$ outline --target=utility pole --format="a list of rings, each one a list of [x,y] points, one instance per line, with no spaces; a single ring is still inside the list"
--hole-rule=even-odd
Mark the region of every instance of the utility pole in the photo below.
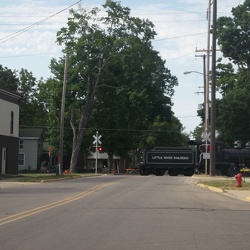
[[[210,106],[209,104],[210,100],[209,95],[209,91],[210,71],[210,57],[211,53],[210,44],[210,39],[211,19],[211,10],[212,2],[213,1],[209,0],[209,3],[207,13],[208,26],[207,35],[207,49],[205,50],[196,50],[196,52],[206,52],[206,66],[205,65],[205,61],[203,61],[203,66],[207,68],[203,71],[207,73],[206,74],[204,73],[204,77],[205,87],[204,92],[205,98],[204,96],[205,101],[205,105],[204,110],[205,114],[204,129],[205,144],[206,144],[205,149],[206,156],[205,163],[205,174],[209,173],[208,172],[208,161],[207,156],[208,158],[207,150],[207,146],[209,141],[211,141],[210,138],[210,133],[209,114],[209,110]],[[211,158],[211,152],[210,154],[210,160]],[[216,52],[216,47],[215,50]],[[211,171],[211,166],[210,169]]]
[[[204,130],[203,134],[205,138],[205,153],[204,151],[205,158],[204,156],[205,164],[205,174],[208,174],[208,156],[207,147],[208,141],[207,137],[208,129],[208,110],[209,106],[208,104],[209,100],[209,96],[207,91],[209,91],[209,87],[207,88],[208,84],[209,85],[207,81],[207,76],[206,61],[206,56],[205,54],[203,55],[196,55],[196,57],[202,57],[203,59],[203,72],[204,90],[204,123],[203,132]]]
[[[209,121],[209,90],[210,72],[210,51],[211,53],[210,46],[210,38],[211,20],[211,0],[209,0],[209,3],[207,17],[208,22],[207,39],[207,65],[206,63],[207,68],[206,73],[207,71],[206,82],[206,96],[207,104],[206,102],[207,107],[206,108],[206,112],[207,112],[205,116],[206,118],[206,124],[207,132],[206,130],[207,134],[209,131],[208,131],[210,126]]]
[[[208,112],[209,104],[208,106],[209,98],[209,94],[208,96],[209,88],[206,87],[210,84],[207,82],[207,78],[208,72],[206,70],[206,56],[205,54],[201,57],[203,57],[203,63],[204,81],[204,114],[205,112],[204,125],[205,132],[207,135],[208,129],[208,122],[207,124],[208,116]],[[205,162],[205,174],[209,173],[208,172],[208,166],[207,147],[208,142],[207,137],[206,135],[205,144],[205,151],[206,155]]]
[[[68,59],[67,54],[65,57],[64,80],[63,83],[62,97],[61,106],[61,112],[60,129],[60,145],[59,168],[59,175],[61,175],[63,166],[63,146],[64,128],[64,117],[65,103],[66,89],[67,77]]]
[[[216,116],[216,49],[217,19],[217,0],[213,0],[213,29],[212,48],[212,77],[211,96],[211,142],[210,161],[210,174],[212,177],[215,173],[215,149],[216,145],[215,138]]]

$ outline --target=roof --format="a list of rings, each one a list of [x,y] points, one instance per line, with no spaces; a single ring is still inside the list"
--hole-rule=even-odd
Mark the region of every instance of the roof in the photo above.
[[[1,88],[0,89],[0,99],[2,99],[9,102],[14,103],[19,105],[20,101],[22,97],[23,96],[19,93],[18,93],[11,91]]]
[[[38,128],[20,128],[19,131],[19,137],[22,138],[40,138],[42,136],[43,130],[44,129]]]

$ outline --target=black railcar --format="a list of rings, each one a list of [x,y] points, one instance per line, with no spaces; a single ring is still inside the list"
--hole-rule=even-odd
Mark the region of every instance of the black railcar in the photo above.
[[[240,169],[245,168],[249,168],[250,166],[250,150],[249,143],[248,145],[247,143],[245,148],[242,147],[240,142],[236,141],[233,148],[229,148],[225,147],[224,143],[220,141],[216,141],[215,158],[215,173],[230,176],[232,177],[239,173]],[[199,171],[205,172],[204,171],[205,165],[205,161],[202,156],[203,156],[204,152],[201,152],[199,167]],[[208,167],[209,165],[209,159],[208,161]]]
[[[141,175],[148,175],[153,174],[157,176],[163,176],[167,170],[170,176],[176,176],[180,174],[187,176],[192,176],[196,167],[197,167],[196,162],[196,157],[195,152],[192,148],[164,147],[157,147],[151,150],[147,149],[140,149],[140,163],[135,167],[138,168]]]

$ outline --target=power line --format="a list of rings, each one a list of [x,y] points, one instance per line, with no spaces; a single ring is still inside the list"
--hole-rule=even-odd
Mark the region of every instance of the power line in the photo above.
[[[23,33],[37,26],[46,21],[59,14],[75,5],[81,2],[83,0],[80,0],[75,3],[67,7],[52,15],[33,24],[25,28],[13,33],[14,34],[11,34],[3,38],[0,38],[0,42],[1,40],[0,44],[5,43],[5,42],[14,38],[17,36],[18,36]]]
[[[193,36],[202,35],[206,34],[204,31],[203,33],[199,33],[187,35],[181,36],[172,37],[159,39],[155,39],[154,41],[159,41],[166,40],[175,39],[188,37]]]
[[[54,52],[42,53],[32,54],[20,55],[6,56],[0,56],[0,58],[9,58],[24,57],[39,56],[47,55],[52,54],[58,54],[62,53],[61,51],[59,52]]]
[[[174,132],[179,133],[179,130],[167,129],[160,130],[158,129],[134,129],[120,128],[122,129],[117,128],[111,129],[101,128],[97,128],[91,127],[93,128],[82,128],[80,129],[88,130],[93,131],[91,130],[105,131],[109,131],[132,132],[138,133],[139,132]],[[23,125],[18,126],[21,128],[40,128],[45,129],[58,130],[59,132],[60,128],[61,127],[52,127],[48,125],[46,126],[35,126]],[[69,127],[64,127],[64,129],[70,130],[73,128]]]

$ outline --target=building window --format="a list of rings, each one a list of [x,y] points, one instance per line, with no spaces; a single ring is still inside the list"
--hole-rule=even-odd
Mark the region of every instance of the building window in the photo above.
[[[25,166],[25,154],[23,153],[19,153],[18,160],[18,165],[21,166]]]
[[[24,148],[24,141],[23,140],[19,140],[19,148],[22,149]]]
[[[11,111],[11,115],[10,128],[10,134],[13,134],[14,130],[14,113],[15,112]]]

